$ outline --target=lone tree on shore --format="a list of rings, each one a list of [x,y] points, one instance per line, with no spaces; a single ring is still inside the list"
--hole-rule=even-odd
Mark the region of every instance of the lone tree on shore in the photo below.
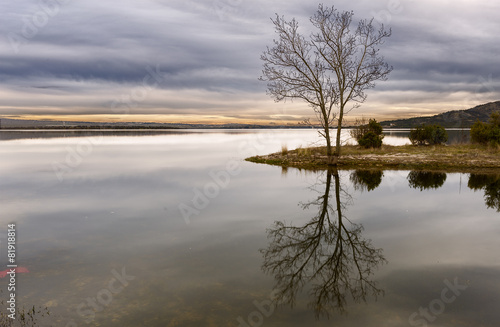
[[[274,40],[274,45],[266,49],[260,58],[264,61],[263,75],[260,79],[268,82],[268,93],[277,101],[289,99],[302,99],[312,107],[323,129],[320,133],[326,139],[329,164],[335,165],[341,153],[340,138],[344,115],[366,100],[366,90],[374,87],[377,80],[385,80],[392,69],[379,54],[378,48],[391,33],[381,25],[375,28],[373,20],[360,20],[355,29],[350,29],[354,13],[350,11],[340,12],[333,7],[326,7],[320,4],[316,14],[309,19],[316,30],[307,37],[300,33],[298,22],[294,19],[286,21],[284,17],[277,14],[273,20],[278,38]],[[336,146],[334,153],[331,144],[330,130],[336,120],[337,124]],[[352,102],[352,107],[347,106]]]

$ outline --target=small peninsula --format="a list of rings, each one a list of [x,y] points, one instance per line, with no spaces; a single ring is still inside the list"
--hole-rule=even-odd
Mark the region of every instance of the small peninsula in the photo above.
[[[455,172],[498,172],[500,168],[500,148],[473,144],[459,144],[455,145],[423,146],[406,145],[402,146],[383,145],[378,149],[365,149],[356,145],[342,146],[342,154],[336,167],[340,169],[384,169],[425,170]],[[251,162],[303,169],[321,170],[332,168],[327,163],[326,147],[312,147],[280,152],[266,155],[251,157],[244,160]]]

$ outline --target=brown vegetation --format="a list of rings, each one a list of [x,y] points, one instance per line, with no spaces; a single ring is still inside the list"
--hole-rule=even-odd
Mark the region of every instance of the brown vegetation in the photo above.
[[[338,163],[339,168],[394,169],[430,170],[474,172],[492,171],[500,169],[500,147],[489,147],[467,144],[445,146],[431,146],[417,147],[409,145],[403,146],[396,146],[384,145],[379,149],[365,149],[359,146],[343,146],[344,155]],[[290,150],[286,154],[278,153],[248,158],[246,160],[252,162],[291,167],[310,169],[326,169],[328,165],[326,147],[314,147],[314,148]]]

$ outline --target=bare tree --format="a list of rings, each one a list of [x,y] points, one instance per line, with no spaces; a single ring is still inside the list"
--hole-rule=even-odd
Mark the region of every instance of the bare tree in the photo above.
[[[313,109],[323,129],[320,133],[326,139],[329,164],[336,164],[341,153],[340,137],[344,115],[364,101],[366,97],[366,90],[374,87],[377,80],[385,80],[392,69],[379,54],[378,46],[383,44],[385,38],[391,36],[391,31],[385,29],[383,25],[376,28],[371,20],[362,19],[358,23],[356,29],[352,30],[351,25],[354,15],[352,11],[339,12],[333,7],[324,7],[321,3],[316,14],[309,19],[317,31],[307,38],[299,32],[299,26],[297,20],[286,21],[284,17],[277,15],[273,22],[278,36],[272,47],[268,47],[261,57],[264,62],[263,75],[260,79],[268,82],[268,92],[276,101],[300,99],[308,103]],[[336,120],[337,126],[335,153],[332,148],[330,130]],[[347,106],[352,102],[352,107]]]

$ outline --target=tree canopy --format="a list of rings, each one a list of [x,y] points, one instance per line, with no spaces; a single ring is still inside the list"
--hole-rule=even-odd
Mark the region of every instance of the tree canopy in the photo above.
[[[282,16],[277,15],[272,21],[278,36],[272,47],[268,47],[261,57],[264,62],[262,80],[268,82],[268,92],[276,101],[301,99],[312,107],[323,129],[321,135],[326,138],[328,156],[333,165],[340,155],[340,137],[343,120],[346,113],[366,100],[366,90],[374,87],[377,80],[385,80],[392,69],[379,53],[379,47],[392,32],[385,29],[383,25],[375,26],[373,19],[360,19],[355,29],[351,27],[354,15],[352,11],[339,11],[333,7],[324,6],[320,3],[317,12],[309,19],[315,30],[307,37],[300,32],[297,20],[293,19],[288,21]],[[335,153],[332,152],[330,129],[336,123],[337,133]]]

